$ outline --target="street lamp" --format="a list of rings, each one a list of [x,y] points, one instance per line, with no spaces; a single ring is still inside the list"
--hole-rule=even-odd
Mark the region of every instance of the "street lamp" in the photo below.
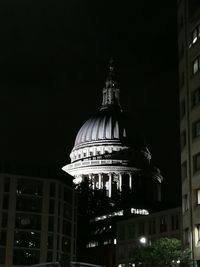
[[[147,238],[143,236],[141,237],[140,237],[139,241],[140,243],[145,245],[147,242]]]

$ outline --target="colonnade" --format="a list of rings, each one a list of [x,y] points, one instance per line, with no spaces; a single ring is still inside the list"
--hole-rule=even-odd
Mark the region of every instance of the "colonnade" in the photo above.
[[[118,172],[119,173],[113,172],[109,172],[107,173],[100,173],[96,174],[92,173],[85,175],[79,175],[75,178],[78,178],[79,181],[83,181],[86,178],[88,178],[90,185],[93,189],[97,189],[100,190],[104,188],[106,188],[107,194],[110,198],[112,196],[112,192],[114,188],[114,187],[121,192],[122,190],[123,181],[123,177],[124,175],[128,175],[128,185],[130,189],[132,189],[132,185],[133,183],[132,178],[133,180],[132,173],[128,172],[124,173]]]

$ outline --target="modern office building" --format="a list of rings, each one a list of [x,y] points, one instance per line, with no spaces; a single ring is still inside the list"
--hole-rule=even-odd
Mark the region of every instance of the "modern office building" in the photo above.
[[[134,249],[140,246],[151,245],[155,241],[163,237],[182,239],[182,216],[181,207],[165,210],[147,215],[148,216],[131,217],[121,221],[117,223],[116,253],[116,267],[127,267],[134,266]]]
[[[101,265],[110,266],[115,266],[115,258],[116,222],[126,215],[133,213],[138,214],[148,213],[155,204],[161,202],[161,184],[163,178],[159,169],[151,165],[151,155],[148,148],[138,131],[137,127],[132,120],[129,120],[123,111],[120,104],[120,91],[116,81],[113,64],[113,62],[110,62],[109,71],[102,93],[102,104],[99,111],[86,121],[80,129],[76,137],[74,146],[70,154],[71,162],[62,168],[63,170],[74,177],[74,182],[80,193],[79,198],[79,210],[82,214],[78,226],[78,247],[79,251],[77,260]]]
[[[194,261],[194,266],[200,266],[200,2],[196,0],[179,0],[177,4],[178,45],[179,49],[179,78],[180,100],[180,126],[181,148],[181,165],[182,189],[183,226],[184,238],[184,245],[190,247],[192,252],[192,257]]]
[[[70,176],[62,178],[53,179],[45,178],[31,177],[6,173],[1,173],[0,176],[0,267],[27,266],[42,263],[61,261],[76,261],[76,197],[71,185]]]

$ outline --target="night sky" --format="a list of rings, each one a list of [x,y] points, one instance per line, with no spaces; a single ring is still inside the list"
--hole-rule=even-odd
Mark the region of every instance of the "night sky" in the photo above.
[[[101,106],[101,92],[105,82],[109,58],[114,57],[118,83],[121,90],[121,103],[124,111],[133,118],[132,122],[133,128],[140,129],[144,132],[148,146],[152,154],[152,160],[155,165],[160,168],[165,180],[163,185],[164,191],[164,199],[177,200],[180,193],[180,168],[179,143],[178,72],[176,18],[176,1],[96,1],[75,0],[39,1],[23,0],[25,1],[2,0],[0,6],[0,62],[1,66],[0,83],[0,143],[1,147],[0,152],[1,167],[2,171],[18,172],[22,174],[37,175],[60,172],[60,168],[69,162],[69,154],[73,146],[76,134],[82,125]]]

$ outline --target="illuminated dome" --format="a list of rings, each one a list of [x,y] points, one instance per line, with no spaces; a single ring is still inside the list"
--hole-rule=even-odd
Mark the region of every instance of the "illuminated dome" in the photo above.
[[[128,128],[128,124],[126,118],[121,110],[117,109],[109,108],[100,110],[96,115],[95,115],[85,122],[78,132],[75,142],[75,147],[82,145],[86,143],[96,142],[97,143],[105,142],[109,143],[110,142],[114,142],[120,144],[127,144],[128,142],[128,138],[127,134],[129,133]]]
[[[133,180],[136,176],[140,177],[139,173],[141,173],[143,167],[149,167],[151,158],[151,155],[148,149],[144,144],[144,140],[138,131],[137,126],[132,127],[133,123],[123,112],[120,105],[119,96],[120,92],[114,74],[113,61],[110,62],[109,71],[105,85],[102,91],[102,104],[99,111],[82,125],[76,136],[74,146],[70,154],[71,163],[63,167],[62,169],[74,177],[74,183],[78,185],[87,178],[91,188],[100,190],[105,189],[108,196],[111,197],[117,193],[122,191],[122,187],[127,186],[131,189],[132,188]],[[161,181],[159,173],[156,179],[159,184]]]

